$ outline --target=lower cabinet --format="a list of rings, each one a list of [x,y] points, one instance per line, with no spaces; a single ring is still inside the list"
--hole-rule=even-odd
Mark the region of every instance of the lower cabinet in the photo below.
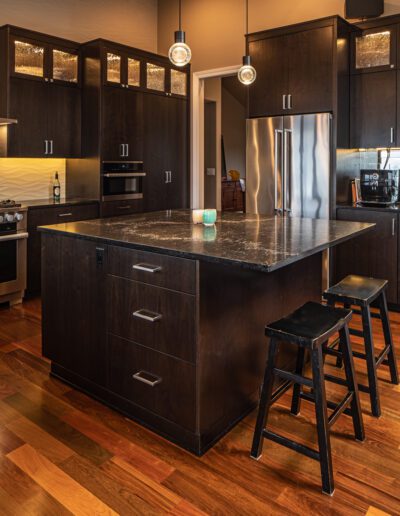
[[[338,208],[337,213],[337,219],[344,220],[375,223],[377,228],[348,242],[336,247],[334,251],[334,279],[336,283],[349,274],[355,274],[389,280],[387,293],[388,303],[399,304],[398,279],[398,248],[399,244],[398,233],[398,216],[396,212],[388,212],[363,208]]]
[[[101,202],[100,209],[100,213],[103,218],[109,217],[113,217],[122,215],[126,215],[143,212],[143,199],[133,199],[131,200],[109,201]]]
[[[41,236],[37,229],[39,226],[56,224],[64,222],[69,222],[81,220],[93,219],[99,217],[99,209],[97,201],[92,203],[68,205],[57,205],[46,207],[33,207],[28,209],[28,231],[29,235],[27,247],[27,295],[33,296],[39,294],[41,289]]]

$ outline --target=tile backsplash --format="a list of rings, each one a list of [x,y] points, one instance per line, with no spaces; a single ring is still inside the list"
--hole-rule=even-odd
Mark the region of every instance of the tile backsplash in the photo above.
[[[61,186],[61,196],[65,196],[66,159],[61,159],[0,158],[0,199],[10,199],[18,201],[25,200],[44,199],[52,196],[52,183],[55,173],[58,172]]]

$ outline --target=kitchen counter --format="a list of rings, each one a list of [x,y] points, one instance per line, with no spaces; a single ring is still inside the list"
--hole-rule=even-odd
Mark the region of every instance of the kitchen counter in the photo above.
[[[271,217],[229,213],[220,215],[214,228],[191,224],[191,210],[158,212],[107,219],[100,219],[42,227],[40,231],[68,234],[83,238],[95,239],[110,243],[116,242],[121,245],[157,252],[162,252],[175,256],[230,265],[239,265],[245,268],[267,272],[271,272],[345,241],[370,229],[373,225],[362,223],[294,218]]]
[[[172,211],[55,225],[42,228],[42,259],[43,353],[51,362],[51,375],[83,391],[197,455],[202,455],[256,406],[268,348],[265,325],[286,315],[308,301],[321,302],[323,250],[369,231],[374,224],[334,221],[256,216],[230,213],[220,216],[214,229],[191,224],[191,211]],[[296,360],[295,346],[281,344],[279,364],[293,370]]]
[[[73,197],[75,198],[62,198],[57,202],[52,198],[39,199],[31,200],[27,200],[19,201],[19,203],[26,207],[30,209],[38,208],[57,207],[59,206],[64,207],[70,206],[78,204],[82,205],[85,204],[91,204],[99,201],[96,199],[92,199]]]

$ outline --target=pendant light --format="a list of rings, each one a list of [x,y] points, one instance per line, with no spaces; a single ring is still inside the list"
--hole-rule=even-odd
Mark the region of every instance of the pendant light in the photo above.
[[[169,58],[172,64],[179,67],[183,67],[189,63],[191,59],[191,50],[189,46],[185,43],[185,32],[181,28],[181,11],[182,13],[181,4],[181,0],[179,0],[179,30],[175,32],[175,43],[170,47],[169,52]]]
[[[256,79],[256,72],[255,68],[251,64],[251,60],[250,55],[246,54],[243,58],[243,63],[242,67],[238,70],[238,79],[241,83],[245,85],[249,85],[253,83]],[[248,4],[248,0],[245,1],[246,11],[246,30],[245,39],[248,32],[248,11],[249,13]],[[247,43],[244,51],[247,52]]]

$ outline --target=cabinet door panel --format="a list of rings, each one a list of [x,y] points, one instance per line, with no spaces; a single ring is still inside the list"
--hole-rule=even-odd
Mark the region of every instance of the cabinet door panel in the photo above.
[[[355,75],[351,76],[351,146],[357,148],[364,148],[387,147],[394,146],[396,142],[397,121],[396,120],[396,96],[397,82],[396,71],[389,71]]]
[[[135,161],[143,161],[143,94],[140,92],[125,90],[123,97],[124,101],[123,106],[125,127],[124,128],[124,141],[128,146],[127,159]]]
[[[48,118],[47,139],[52,140],[52,156],[69,158],[80,157],[80,131],[81,127],[80,118],[80,90],[77,88],[59,84],[50,84],[48,90],[49,94],[48,101],[50,105],[50,109],[48,113]]]
[[[125,142],[124,103],[124,96],[126,92],[122,89],[112,88],[103,88],[103,109],[102,132],[102,139],[101,143],[103,160],[114,161],[122,160],[122,146]]]
[[[143,106],[144,127],[143,134],[144,156],[144,169],[147,175],[144,182],[144,191],[145,209],[148,211],[166,210],[166,172],[168,169],[169,141],[169,120],[168,113],[170,98],[159,95],[145,94]]]
[[[45,157],[45,145],[47,126],[48,110],[51,109],[48,100],[48,84],[38,81],[30,81],[18,78],[10,78],[10,99],[9,116],[18,120],[18,123],[10,125],[8,129],[8,157]]]
[[[43,354],[57,364],[100,385],[106,386],[107,373],[105,313],[106,301],[105,256],[102,263],[98,260],[99,252],[97,243],[83,240],[52,235],[42,234],[42,270],[45,271],[43,283]]]
[[[280,36],[263,39],[249,43],[249,51],[253,65],[257,72],[257,79],[249,88],[249,113],[250,117],[254,117],[276,115],[282,114],[287,112],[283,109],[283,95],[289,93],[288,88],[288,73],[287,60],[288,56],[287,41],[287,36]]]
[[[335,281],[339,281],[349,274],[354,274],[388,280],[389,284],[387,294],[389,303],[398,303],[398,272],[397,268],[398,250],[397,214],[361,209],[339,209],[336,216],[340,220],[346,220],[375,223],[376,227],[371,231],[350,241],[340,245],[335,250]]]
[[[333,26],[303,31],[288,36],[289,76],[289,88],[288,92],[291,96],[291,108],[289,114],[331,111],[333,107],[332,101],[333,97]]]
[[[168,168],[171,173],[170,183],[167,184],[167,209],[176,209],[187,208],[188,204],[188,177],[187,170],[188,166],[187,159],[187,101],[176,98],[169,98],[169,105],[168,123],[169,129],[169,155]]]

